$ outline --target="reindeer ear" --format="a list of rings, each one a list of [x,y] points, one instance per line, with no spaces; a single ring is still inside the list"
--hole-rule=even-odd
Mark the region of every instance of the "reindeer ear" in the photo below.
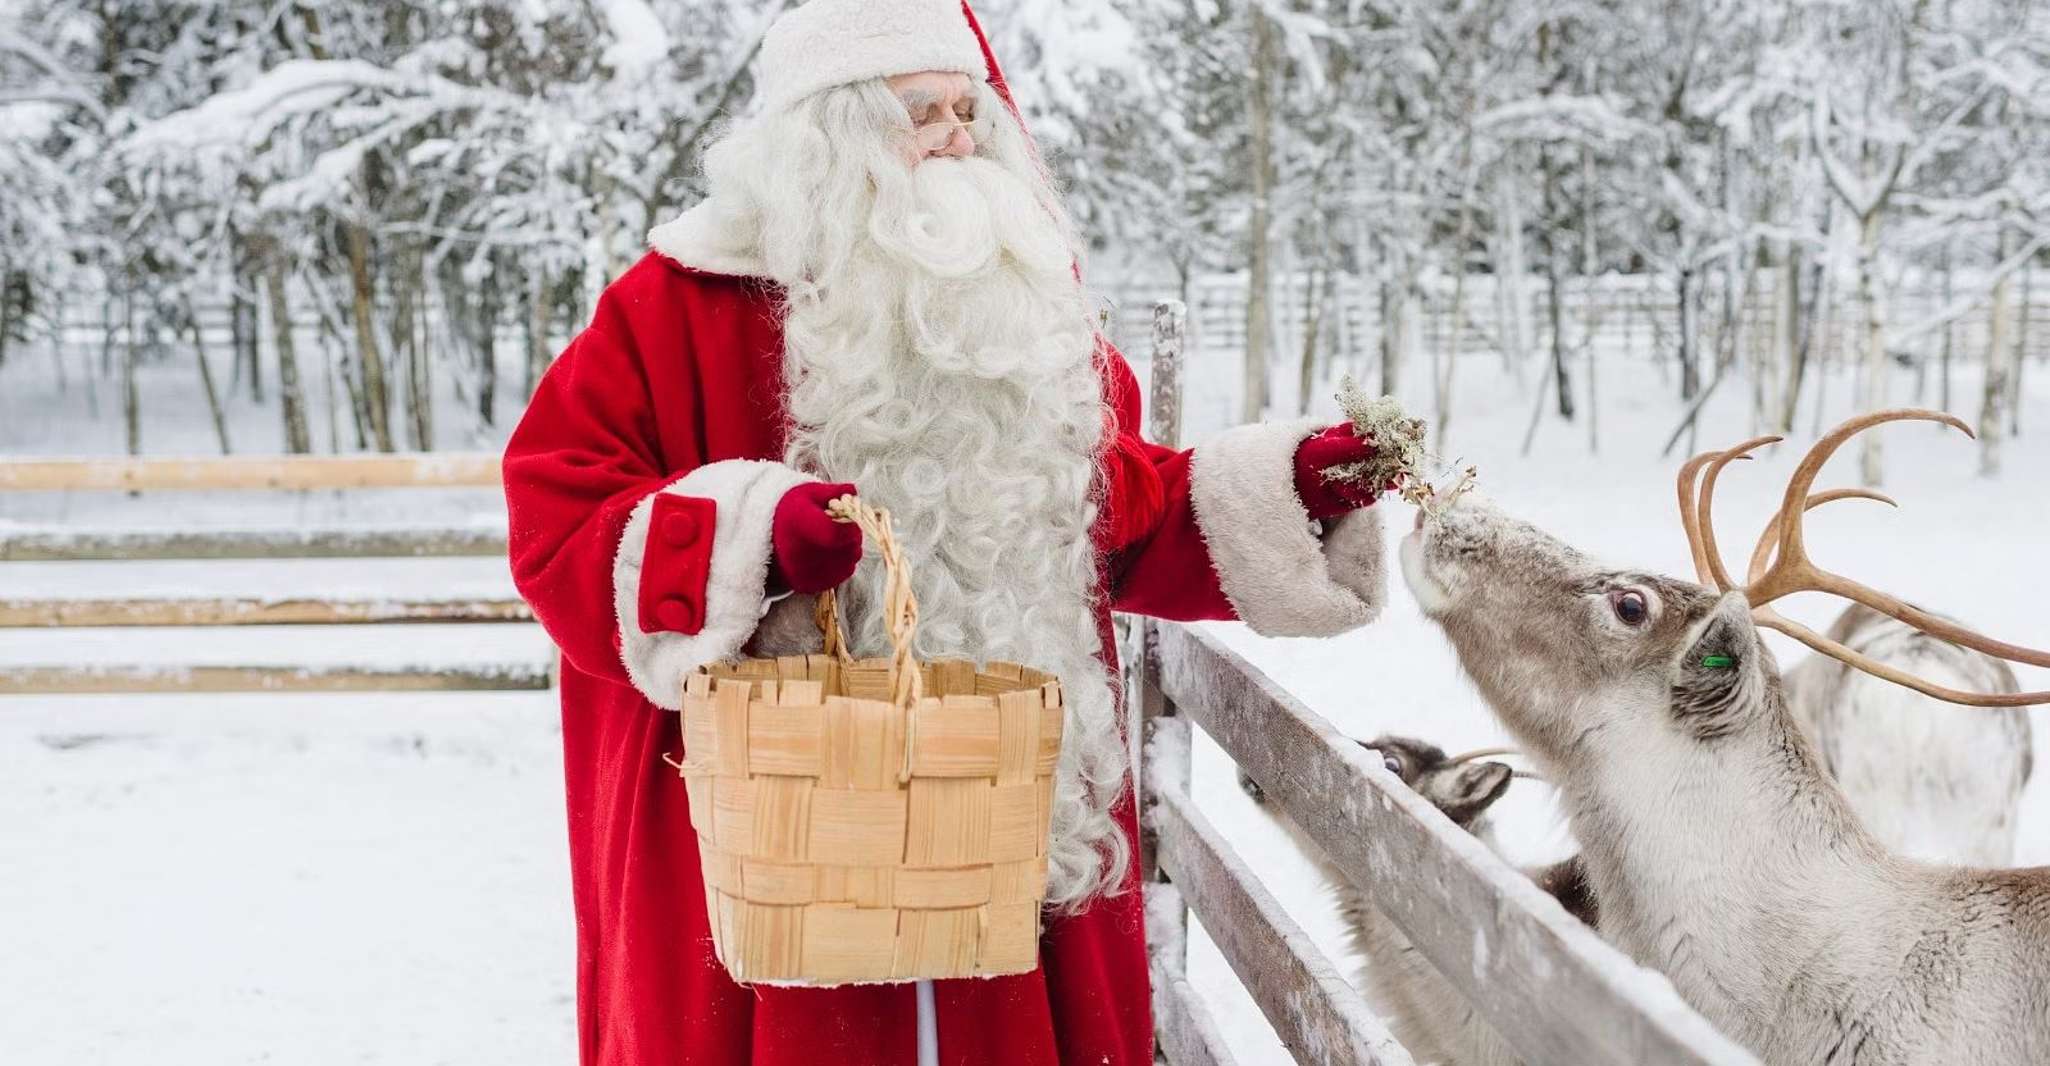
[[[1699,739],[1708,740],[1729,735],[1743,723],[1745,711],[1753,705],[1749,697],[1756,692],[1761,648],[1748,604],[1740,592],[1724,596],[1697,629],[1694,638],[1678,664],[1672,687],[1671,707],[1675,717]]]
[[[1466,826],[1482,814],[1505,793],[1512,781],[1513,775],[1510,766],[1497,762],[1477,762],[1459,768],[1446,796],[1436,799],[1446,815],[1457,824]]]

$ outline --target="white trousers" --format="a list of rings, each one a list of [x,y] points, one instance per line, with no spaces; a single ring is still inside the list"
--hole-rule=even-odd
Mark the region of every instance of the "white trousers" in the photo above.
[[[938,1066],[938,1047],[935,998],[931,980],[919,980],[916,985],[918,1066]]]

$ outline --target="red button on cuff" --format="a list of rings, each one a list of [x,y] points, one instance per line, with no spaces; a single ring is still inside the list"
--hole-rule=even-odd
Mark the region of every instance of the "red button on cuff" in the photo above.
[[[680,549],[687,547],[697,538],[699,531],[697,522],[693,516],[684,512],[675,512],[665,516],[661,528],[661,534],[668,547]]]
[[[693,632],[697,630],[695,612],[691,603],[680,596],[674,596],[663,599],[657,606],[656,616],[664,630],[675,632]]]

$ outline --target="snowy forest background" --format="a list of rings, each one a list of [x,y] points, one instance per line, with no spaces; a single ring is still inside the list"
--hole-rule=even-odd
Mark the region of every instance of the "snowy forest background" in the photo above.
[[[1781,430],[1820,416],[1828,368],[1849,369],[1862,406],[1917,400],[1978,420],[1989,470],[2018,423],[2024,368],[2050,354],[2050,280],[2038,281],[2050,239],[2050,5],[2024,0],[984,0],[980,7],[1023,106],[1095,248],[1091,274],[1113,332],[1142,366],[1150,302],[1174,294],[1192,303],[1202,357],[1243,363],[1207,417],[1218,423],[1306,406],[1343,370],[1430,404],[1440,434],[1455,437],[1462,376],[1507,374],[1531,397],[1530,427],[1571,420],[1600,449],[1598,346],[1654,363],[1676,434],[1704,393],[1745,389],[1754,427]],[[0,9],[0,393],[9,396],[0,451],[291,452],[493,447],[602,286],[641,254],[645,230],[694,201],[701,149],[750,94],[748,60],[784,0],[277,0],[265,3],[9,0]]]

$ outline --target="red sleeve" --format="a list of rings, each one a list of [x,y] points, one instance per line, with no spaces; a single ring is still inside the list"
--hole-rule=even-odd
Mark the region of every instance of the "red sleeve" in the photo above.
[[[608,320],[617,315],[607,296],[601,301],[593,324],[576,337],[546,373],[508,445],[502,466],[509,520],[509,558],[515,584],[567,660],[578,670],[624,683],[629,681],[620,657],[614,591],[614,564],[627,518],[639,502],[700,461],[700,456],[662,456],[646,377],[638,356],[619,338],[632,335],[623,328],[607,329]],[[691,563],[688,552],[668,556],[681,568]],[[667,575],[676,588],[687,574]]]
[[[1200,530],[1190,493],[1192,450],[1177,451],[1142,439],[1138,383],[1123,356],[1105,341],[1102,369],[1115,435],[1108,456],[1110,555],[1107,574],[1112,609],[1176,621],[1235,620],[1236,612],[1222,590],[1208,547]]]

